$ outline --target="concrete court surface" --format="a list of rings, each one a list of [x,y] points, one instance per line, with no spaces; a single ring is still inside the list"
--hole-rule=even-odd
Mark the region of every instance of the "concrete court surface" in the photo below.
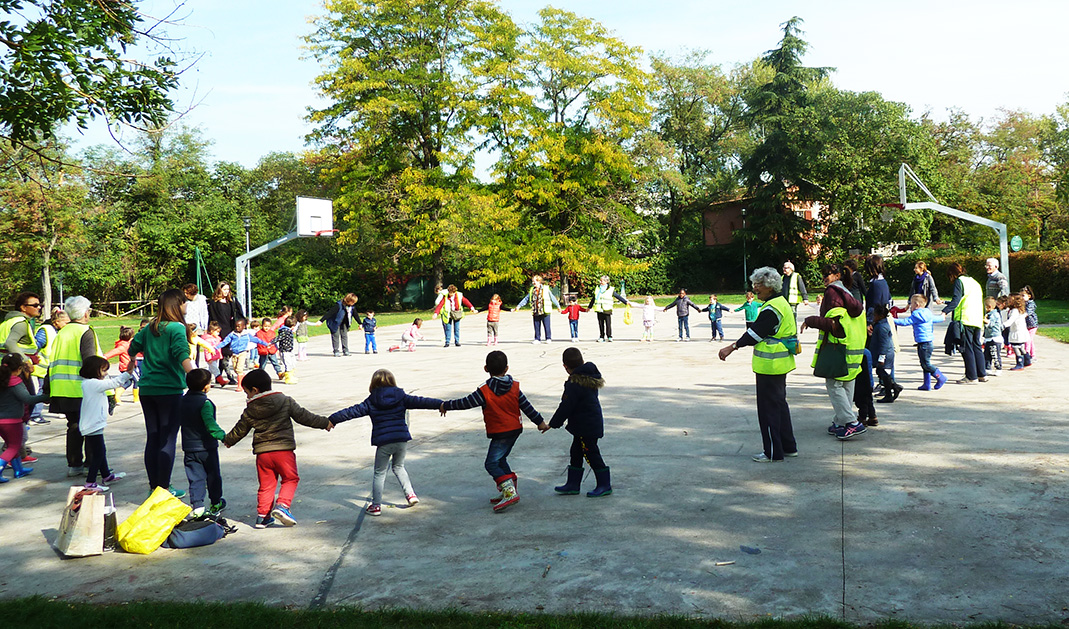
[[[926,622],[995,621],[1054,623],[1069,618],[1069,503],[1065,400],[1067,354],[1061,345],[1039,336],[1037,365],[973,386],[949,384],[939,392],[917,392],[921,372],[907,336],[897,371],[906,390],[894,405],[878,405],[880,426],[844,444],[824,433],[832,412],[822,384],[808,367],[816,336],[807,332],[799,369],[787,379],[800,458],[762,465],[749,460],[760,448],[748,348],[721,363],[704,315],[691,316],[693,342],[675,343],[675,313],[662,313],[654,344],[639,343],[640,324],[625,326],[617,308],[614,344],[596,344],[596,318],[583,315],[580,348],[607,378],[601,397],[607,424],[601,448],[614,476],[611,497],[556,496],[551,487],[562,482],[570,438],[562,429],[541,435],[529,423],[509,460],[519,475],[520,504],[496,515],[487,503],[495,488],[482,466],[487,444],[479,412],[412,411],[408,469],[422,503],[408,509],[392,475],[388,475],[383,516],[367,517],[374,454],[368,420],[354,420],[329,433],[296,427],[301,482],[293,509],[298,527],[253,530],[256,481],[250,437],[221,455],[228,517],[240,530],[211,547],[61,560],[51,548],[67,489],[62,420],[32,429],[31,444],[41,459],[33,476],[0,486],[0,597],[42,595],[67,600],[114,602],[138,599],[256,601],[299,608],[340,605],[538,612],[608,611],[626,614],[672,613],[742,620],[818,613],[863,622],[895,617]],[[463,322],[463,347],[443,349],[441,327],[432,321],[423,327],[429,338],[415,353],[386,353],[401,327],[379,330],[380,354],[364,356],[362,334],[352,333],[353,357],[331,357],[328,336],[312,339],[312,360],[299,364],[299,384],[278,387],[307,407],[324,414],[365,399],[371,371],[389,367],[409,393],[443,398],[465,396],[484,380],[484,315],[469,315]],[[565,377],[560,358],[568,337],[565,317],[554,315],[555,343],[533,346],[529,312],[504,314],[501,344],[524,391],[547,419],[556,407]],[[112,487],[122,519],[145,497],[147,488],[142,462],[144,431],[138,404],[121,405],[106,433],[110,462],[130,476]],[[245,397],[232,390],[214,390],[221,425],[229,430],[242,410]],[[937,351],[936,362],[954,380],[963,374],[962,360]],[[742,331],[741,315],[726,317],[729,342]],[[186,487],[180,458],[174,469],[174,485]]]

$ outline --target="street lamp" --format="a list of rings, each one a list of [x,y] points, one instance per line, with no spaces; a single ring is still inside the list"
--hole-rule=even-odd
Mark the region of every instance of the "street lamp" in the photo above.
[[[245,316],[251,318],[251,262],[247,262],[246,277],[245,286],[242,286],[242,292],[244,293],[246,303],[242,304],[245,309]],[[250,215],[242,218],[245,230],[246,240],[246,254],[250,253],[250,241],[251,219]]]
[[[746,227],[746,223],[745,219],[746,215],[746,208],[741,208],[742,224],[743,233],[742,237],[743,251],[743,259],[744,281],[743,286],[745,291],[748,287],[748,272],[747,267],[746,244],[746,236],[745,231]]]

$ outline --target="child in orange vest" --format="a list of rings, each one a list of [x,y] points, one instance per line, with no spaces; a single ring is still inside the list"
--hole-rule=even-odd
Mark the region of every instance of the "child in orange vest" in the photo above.
[[[498,344],[498,324],[499,324],[502,301],[498,294],[494,294],[489,303],[487,309],[487,346]]]
[[[508,465],[507,458],[522,431],[521,411],[543,432],[549,430],[549,426],[520,390],[519,383],[506,374],[508,367],[507,355],[500,351],[492,351],[487,355],[484,370],[492,376],[482,385],[467,397],[443,402],[440,409],[443,416],[448,410],[465,410],[478,406],[483,408],[483,418],[490,443],[485,463],[485,470],[494,478],[501,495],[491,499],[494,511],[499,512],[520,501],[516,488],[517,477]]]

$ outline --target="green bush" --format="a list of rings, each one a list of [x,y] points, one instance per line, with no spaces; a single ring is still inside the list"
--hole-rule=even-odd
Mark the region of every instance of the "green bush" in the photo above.
[[[924,250],[885,260],[885,275],[893,294],[909,294],[914,275],[913,269],[917,261],[924,261],[935,279],[941,297],[949,298],[953,287],[947,275],[947,270],[952,263],[959,262],[965,269],[967,274],[984,285],[987,275],[984,264],[988,257],[1000,258],[997,253],[987,255],[977,254],[947,254],[943,252]],[[1010,272],[1011,290],[1016,291],[1027,285],[1031,286],[1037,299],[1069,299],[1069,252],[1019,252],[1010,254]]]

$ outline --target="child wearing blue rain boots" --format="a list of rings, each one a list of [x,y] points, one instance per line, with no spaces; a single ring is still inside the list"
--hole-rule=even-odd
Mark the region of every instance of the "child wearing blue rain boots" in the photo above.
[[[603,437],[603,415],[597,390],[604,386],[604,380],[594,363],[585,362],[579,349],[572,347],[563,352],[563,365],[569,376],[565,384],[561,402],[549,423],[550,428],[560,428],[567,422],[566,430],[573,436],[570,452],[570,463],[567,469],[567,483],[553,489],[561,495],[575,495],[579,493],[583,474],[583,459],[587,460],[595,475],[597,483],[595,489],[587,493],[588,498],[606,496],[612,493],[610,471],[599,451],[598,440]]]
[[[932,389],[932,381],[933,375],[936,380],[934,388],[939,390],[946,382],[948,378],[932,365],[931,360],[933,349],[933,332],[934,322],[946,320],[942,313],[934,314],[927,306],[927,298],[920,294],[916,294],[911,297],[909,315],[894,320],[896,325],[905,327],[912,326],[919,359],[924,375],[924,382],[917,390],[927,391]]]
[[[29,419],[29,411],[34,405],[47,399],[46,394],[32,395],[26,383],[31,383],[32,364],[17,353],[9,353],[0,360],[0,437],[7,445],[0,456],[0,483],[5,483],[10,481],[2,476],[7,467],[12,467],[14,478],[21,478],[32,472],[34,468],[24,467],[20,458],[20,451],[24,437],[24,421]]]

